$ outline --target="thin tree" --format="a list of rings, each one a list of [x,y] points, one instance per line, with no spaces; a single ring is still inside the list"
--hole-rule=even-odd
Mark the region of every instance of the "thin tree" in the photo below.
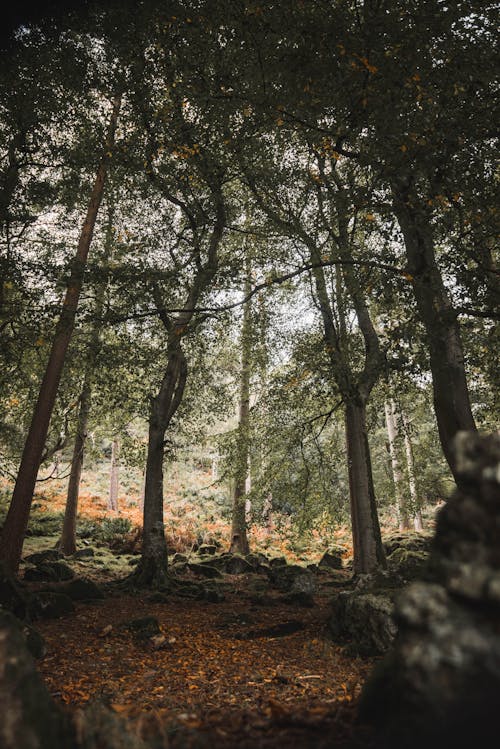
[[[19,564],[39,467],[67,352],[72,335],[88,256],[99,210],[103,197],[106,179],[113,150],[121,103],[121,95],[116,95],[112,101],[112,107],[103,152],[98,167],[85,218],[83,224],[52,346],[28,433],[12,498],[2,532],[0,543],[0,557],[13,572],[17,572]]]
[[[246,507],[246,492],[248,481],[249,459],[250,395],[250,384],[252,364],[252,314],[251,299],[247,298],[251,289],[251,267],[249,250],[246,246],[244,297],[248,300],[244,303],[241,333],[241,359],[239,405],[239,414],[237,432],[236,457],[232,502],[232,518],[230,552],[245,555],[249,553],[249,546],[247,532]]]

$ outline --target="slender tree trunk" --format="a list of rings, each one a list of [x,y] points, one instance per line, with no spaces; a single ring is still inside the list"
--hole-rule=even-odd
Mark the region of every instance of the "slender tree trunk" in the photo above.
[[[252,345],[251,337],[252,332],[251,309],[250,299],[244,304],[241,338],[242,351],[239,408],[238,436],[236,465],[234,481],[230,552],[245,555],[249,553],[249,546],[247,534],[246,511],[246,485],[248,474],[249,450],[250,386]],[[244,293],[246,297],[251,290],[251,270],[247,251],[247,263]]]
[[[145,495],[143,513],[143,538],[141,559],[134,577],[140,586],[165,587],[168,580],[168,556],[164,528],[163,491],[163,468],[166,431],[181,402],[187,378],[187,364],[180,345],[178,335],[175,331],[169,341],[170,352],[164,377],[158,395],[151,400],[145,484]]]
[[[410,434],[409,425],[405,415],[403,412],[402,417],[407,470],[410,498],[413,517],[414,529],[419,532],[423,530],[423,521],[421,511],[421,503],[418,496],[413,450]]]
[[[59,547],[62,553],[66,555],[74,554],[76,550],[76,528],[81,475],[84,461],[88,422],[91,408],[92,388],[95,367],[101,346],[100,337],[101,323],[107,282],[103,281],[98,284],[96,292],[95,317],[92,326],[85,369],[84,381],[80,398],[75,440],[72,458],[63,526]],[[112,251],[113,235],[113,207],[110,206],[104,251],[103,266],[107,265]]]
[[[417,195],[411,189],[393,185],[394,210],[404,238],[409,270],[420,318],[425,328],[429,349],[429,360],[432,376],[434,405],[441,444],[452,473],[456,477],[453,449],[453,439],[459,430],[476,430],[471,407],[464,361],[464,356],[458,320],[442,278],[436,259],[430,221],[420,203]]]
[[[121,97],[116,97],[113,103],[113,107],[107,135],[105,151],[98,168],[92,192],[68,283],[61,313],[57,326],[44,377],[41,384],[39,394],[28,433],[11,502],[3,528],[0,546],[0,557],[11,571],[17,572],[19,564],[41,457],[43,450],[68,348],[72,335],[76,313],[83,282],[83,276],[99,210],[102,201],[111,152],[113,146],[121,101]]]
[[[403,478],[397,453],[397,446],[396,442],[398,434],[397,416],[393,400],[385,401],[385,415],[389,446],[389,451],[391,462],[394,485],[396,505],[399,528],[401,530],[408,530],[410,526],[409,519],[408,509],[406,505],[403,488]]]
[[[90,373],[87,369],[80,399],[76,433],[72,458],[63,526],[59,547],[61,552],[66,555],[73,555],[76,550],[76,525],[80,483],[83,464],[85,443],[87,435],[87,428],[91,402],[91,392]]]
[[[115,437],[112,442],[111,455],[110,478],[108,501],[108,509],[112,511],[118,511],[119,476],[119,441],[117,437]]]
[[[370,573],[379,566],[385,566],[385,556],[382,544],[373,486],[373,482],[366,426],[366,406],[358,401],[347,401],[345,415],[346,425],[346,439],[351,508],[354,554],[354,573]]]

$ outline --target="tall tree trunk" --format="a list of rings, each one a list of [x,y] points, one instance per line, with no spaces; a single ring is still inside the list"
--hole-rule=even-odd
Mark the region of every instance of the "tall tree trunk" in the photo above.
[[[181,402],[187,378],[187,363],[181,348],[178,331],[174,330],[169,338],[168,348],[169,352],[166,370],[158,395],[151,399],[145,484],[145,496],[143,512],[143,538],[141,560],[133,576],[139,586],[164,587],[168,580],[168,558],[164,527],[163,490],[163,468],[166,431]]]
[[[425,328],[429,349],[429,362],[432,375],[434,406],[442,449],[452,472],[456,478],[455,461],[452,447],[454,438],[459,430],[476,430],[470,403],[459,324],[435,257],[434,245],[430,222],[425,209],[415,191],[400,184],[393,185],[394,209],[404,240],[410,275],[420,318]]]
[[[249,449],[250,387],[252,344],[252,334],[251,303],[248,299],[244,305],[241,335],[241,347],[242,351],[241,362],[239,408],[236,467],[234,481],[230,552],[245,555],[249,553],[249,546],[247,534],[246,511],[246,483],[248,475]],[[244,292],[245,298],[251,291],[251,270],[247,248],[246,274]]]
[[[66,555],[74,554],[76,550],[76,530],[79,494],[81,475],[84,461],[88,422],[91,408],[92,388],[95,366],[101,347],[100,336],[101,324],[107,281],[103,280],[98,284],[96,292],[95,316],[93,321],[85,367],[84,381],[80,398],[76,432],[72,458],[63,526],[59,546],[62,553]],[[108,223],[104,248],[103,267],[107,265],[112,252],[113,236],[113,218],[114,212],[112,204],[109,208]]]
[[[393,400],[385,401],[385,410],[386,426],[388,435],[389,449],[395,493],[395,497],[399,528],[401,530],[408,530],[410,526],[408,510],[406,505],[403,487],[403,478],[399,462],[397,451],[397,439],[398,433],[397,416]]]
[[[354,573],[369,573],[379,566],[385,566],[385,554],[382,546],[378,516],[375,499],[368,441],[366,427],[366,408],[363,402],[352,400],[346,402],[345,416],[346,426],[346,439],[354,552]]]
[[[84,457],[84,452],[91,401],[91,373],[87,368],[80,398],[77,425],[71,465],[64,519],[61,537],[59,543],[59,550],[66,555],[74,554],[76,550],[76,525],[80,483]]]
[[[417,531],[423,531],[423,522],[421,510],[421,503],[419,499],[417,488],[413,450],[408,421],[404,413],[402,413],[402,420],[406,459],[408,480],[411,506],[413,517],[414,529]]]
[[[76,313],[83,282],[83,276],[99,210],[103,196],[105,183],[112,151],[121,103],[121,97],[116,97],[113,102],[112,111],[106,139],[105,150],[98,168],[66,291],[61,313],[57,326],[44,377],[41,384],[39,394],[28,433],[11,502],[2,533],[0,545],[0,557],[13,572],[17,572],[22,552],[22,548],[29,517],[38,470],[61,377],[67,351],[72,335]]]
[[[108,501],[108,509],[112,511],[118,511],[119,474],[119,441],[117,437],[115,437],[112,442],[111,455],[110,478]]]

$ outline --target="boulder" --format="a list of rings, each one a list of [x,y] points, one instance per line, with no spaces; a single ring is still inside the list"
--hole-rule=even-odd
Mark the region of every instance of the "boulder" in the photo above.
[[[28,603],[28,612],[31,618],[35,619],[44,618],[58,618],[74,612],[75,608],[73,602],[68,596],[58,592],[41,591],[29,596]]]
[[[200,556],[204,555],[208,555],[211,556],[215,555],[217,550],[217,546],[214,544],[203,544],[199,546],[197,551]]]
[[[53,702],[37,671],[32,657],[28,650],[19,624],[13,616],[5,612],[0,615],[0,746],[4,749],[65,749],[76,745],[75,736],[67,716]]]
[[[127,621],[121,623],[120,627],[131,631],[137,640],[146,640],[160,634],[161,630],[158,621],[155,617],[149,616],[139,618]]]
[[[24,557],[24,561],[26,561],[33,565],[38,565],[47,562],[53,562],[57,561],[63,557],[62,553],[57,549],[52,548],[38,552],[33,553]]]
[[[372,726],[377,744],[388,749],[447,746],[462,749],[475,745],[489,746],[498,732],[497,716],[500,685],[500,435],[482,436],[471,433],[459,433],[454,447],[459,487],[439,513],[431,554],[435,577],[434,581],[413,583],[397,599],[395,609],[398,634],[394,650],[379,665],[365,686],[360,699],[359,718],[363,724]]]
[[[274,568],[275,567],[288,565],[285,557],[281,556],[279,557],[274,557],[270,559],[269,560],[269,565]]]
[[[387,557],[391,556],[395,551],[401,549],[407,552],[411,551],[416,552],[429,552],[432,544],[432,536],[424,533],[400,533],[393,534],[383,539],[383,546]]]
[[[43,562],[38,564],[37,566],[26,569],[24,576],[24,580],[31,582],[54,582],[68,580],[72,579],[75,575],[74,571],[64,562],[56,561],[54,562]]]
[[[343,565],[342,557],[338,552],[327,551],[323,555],[318,565],[320,569],[322,568],[333,569],[337,570],[342,569]]]
[[[406,581],[429,579],[432,579],[432,569],[430,563],[428,552],[409,550],[403,547],[398,547],[387,557],[387,561],[389,569],[397,573]]]
[[[200,563],[188,563],[187,568],[195,575],[211,579],[222,577],[221,572],[214,566],[208,564]]]
[[[226,561],[224,566],[226,573],[234,575],[238,575],[242,574],[251,573],[255,571],[255,569],[251,563],[246,559],[240,556],[236,555],[231,555]]]
[[[79,560],[83,560],[95,557],[94,549],[90,547],[86,547],[76,551],[73,555],[73,558]]]
[[[91,580],[87,578],[76,578],[59,587],[59,591],[63,593],[74,601],[83,601],[103,599],[105,597],[101,588]]]
[[[306,568],[299,565],[280,565],[273,565],[269,571],[269,580],[274,587],[283,592],[305,592],[311,594],[315,591],[316,585],[314,575]]]
[[[185,555],[180,553],[175,553],[171,559],[171,564],[175,565],[176,564],[183,564],[187,563],[188,559],[189,558]]]
[[[21,586],[14,576],[10,573],[4,565],[0,563],[0,606],[9,611],[19,618],[24,619],[27,614],[27,597]]]
[[[351,591],[342,591],[338,593],[333,602],[332,613],[328,624],[330,632],[334,639],[348,644],[349,652],[357,655],[370,656],[381,654],[387,651],[392,644],[396,633],[396,627],[393,616],[394,608],[394,590],[385,590],[371,591],[362,589]]]

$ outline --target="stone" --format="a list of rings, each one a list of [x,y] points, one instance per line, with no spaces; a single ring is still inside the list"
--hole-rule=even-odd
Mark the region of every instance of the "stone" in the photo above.
[[[130,631],[133,633],[135,638],[139,640],[146,640],[158,635],[161,633],[160,625],[156,617],[147,616],[120,623],[121,627]]]
[[[275,565],[269,569],[269,580],[274,587],[283,592],[306,592],[311,594],[315,591],[316,582],[313,574],[305,567],[298,565]]]
[[[455,444],[458,489],[439,512],[431,554],[434,580],[412,583],[396,600],[394,615],[399,630],[394,650],[383,659],[364,687],[359,704],[359,721],[372,727],[376,744],[388,749],[451,746],[455,749],[468,749],[472,746],[490,746],[498,731],[497,718],[500,689],[500,620],[497,594],[500,590],[500,437],[459,432]]]
[[[326,551],[319,562],[319,568],[338,569],[342,569],[343,565],[342,557],[337,553],[333,553],[330,551]]]
[[[430,567],[429,554],[426,552],[410,550],[402,547],[397,547],[387,558],[388,568],[399,575],[406,581],[428,578],[432,577],[432,571]]]
[[[269,560],[269,565],[274,568],[274,567],[287,565],[287,562],[285,557],[281,556],[279,557],[274,557]]]
[[[27,597],[21,586],[14,576],[10,573],[4,565],[0,562],[0,606],[9,611],[19,618],[24,619],[27,614]]]
[[[105,597],[101,588],[90,579],[82,577],[72,580],[64,585],[59,587],[59,591],[65,594],[71,599],[75,601],[85,601],[102,599]]]
[[[207,555],[211,556],[215,555],[217,550],[217,546],[216,545],[208,544],[203,544],[198,547],[198,553],[201,557],[203,555]]]
[[[365,656],[379,655],[386,652],[392,646],[396,633],[396,625],[394,619],[394,591],[367,591],[363,590],[340,591],[334,599],[332,606],[332,613],[329,619],[328,626],[333,639],[347,644],[350,653]]]
[[[73,558],[79,560],[83,560],[95,557],[94,549],[90,547],[86,547],[76,551],[73,555]]]
[[[43,562],[34,567],[26,569],[24,576],[24,580],[31,582],[54,582],[72,579],[75,575],[74,571],[64,562],[56,561],[54,562]]]
[[[215,567],[211,565],[200,563],[188,563],[187,568],[195,575],[211,579],[222,577],[221,572]]]
[[[406,551],[424,552],[429,552],[432,544],[432,535],[421,533],[398,533],[385,537],[383,540],[384,549],[387,557],[391,556],[396,550],[402,549]]]
[[[62,554],[59,550],[53,548],[33,553],[24,557],[24,560],[28,562],[33,565],[38,565],[47,562],[52,562],[57,561],[62,558]]]
[[[227,574],[237,575],[251,573],[255,571],[251,563],[246,559],[240,556],[236,555],[231,555],[226,561],[224,567]]]
[[[45,640],[39,631],[31,625],[23,622],[21,626],[22,630],[22,633],[25,639],[26,645],[33,658],[40,659],[46,655],[47,651]]]
[[[172,558],[171,561],[172,565],[179,564],[183,564],[187,563],[188,559],[189,558],[185,555],[180,553],[175,553]]]
[[[68,717],[52,700],[36,668],[32,657],[27,648],[19,623],[14,616],[6,612],[0,612],[0,746],[4,749],[67,749],[76,745],[74,733]]]
[[[41,591],[30,595],[28,602],[28,612],[31,618],[35,619],[44,618],[58,618],[74,612],[75,608],[73,602],[68,596],[58,592]]]

